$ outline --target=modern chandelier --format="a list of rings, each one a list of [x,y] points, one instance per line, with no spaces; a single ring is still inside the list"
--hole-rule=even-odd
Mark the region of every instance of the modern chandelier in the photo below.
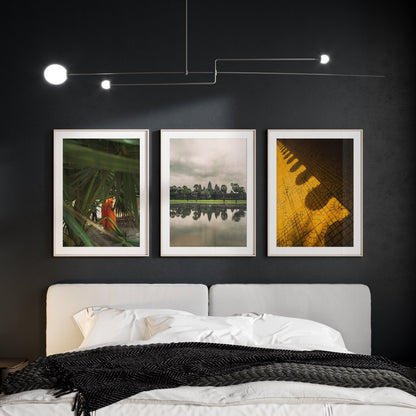
[[[326,53],[317,57],[289,58],[218,58],[214,59],[213,70],[209,71],[189,71],[188,52],[188,0],[185,0],[185,67],[183,71],[152,71],[142,72],[138,71],[128,72],[102,72],[80,73],[69,73],[65,67],[59,64],[52,64],[46,67],[44,71],[44,77],[49,84],[57,85],[61,85],[70,77],[78,77],[83,76],[98,77],[101,81],[101,87],[106,90],[115,87],[165,86],[202,85],[215,85],[219,75],[237,75],[241,76],[250,75],[281,75],[304,76],[324,76],[347,77],[363,77],[380,78],[384,75],[354,74],[328,73],[312,72],[285,72],[263,71],[225,71],[220,68],[220,63],[231,62],[255,62],[310,61],[314,61],[324,65],[330,61],[330,57]],[[155,82],[137,82],[131,83],[113,82],[106,77],[117,78],[127,75],[141,77],[151,75],[160,77],[163,76],[181,75],[186,78],[184,81],[176,82],[165,81]],[[200,76],[203,75],[210,75],[209,80],[205,81],[195,81],[195,76]]]

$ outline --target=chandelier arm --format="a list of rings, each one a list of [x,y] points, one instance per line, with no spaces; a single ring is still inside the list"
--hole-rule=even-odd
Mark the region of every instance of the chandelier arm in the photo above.
[[[233,61],[266,61],[319,61],[319,58],[310,58],[306,57],[308,58],[216,58],[215,61],[220,62],[224,62],[228,61],[232,62]]]
[[[80,73],[68,73],[67,76],[100,76],[123,75],[175,75],[183,74],[183,72],[177,71],[129,71],[127,72],[102,72]],[[259,62],[266,61],[264,62],[271,61],[319,61],[319,58],[216,58],[214,61],[214,74],[217,70],[217,62],[232,62],[255,61]],[[192,71],[186,70],[186,75],[191,74],[207,74],[213,72],[205,71]]]
[[[68,73],[68,76],[98,76],[119,75],[167,75],[172,74],[170,75],[179,74],[183,74],[183,71],[136,71],[134,72],[99,72],[93,73],[95,72],[87,73]]]
[[[324,76],[347,77],[362,77],[381,78],[385,78],[385,75],[369,74],[356,74],[334,73],[319,73],[297,72],[274,72],[252,71],[218,71],[218,74],[231,75],[286,75],[309,76]]]
[[[161,83],[134,83],[116,84],[112,84],[112,87],[122,87],[143,86],[171,86],[196,85],[212,85],[216,84],[216,80],[212,81],[202,82],[183,82]]]
[[[294,76],[322,76],[345,77],[359,77],[382,78],[386,77],[383,75],[369,75],[359,74],[325,73],[317,73],[295,72],[252,72],[244,71],[246,72],[226,71],[218,71],[216,75],[271,75]],[[169,83],[165,82],[161,83],[134,83],[112,84],[112,87],[119,87],[142,86],[175,86],[194,85],[192,86],[201,85],[215,85],[217,81],[217,77],[215,76],[213,81],[201,82],[175,82]],[[205,71],[203,72],[196,72],[206,74],[210,72]],[[189,74],[194,74],[195,72],[189,72]]]
[[[214,61],[214,72],[210,71],[187,71],[186,75],[213,74],[213,81],[189,82],[162,82],[140,83],[114,83],[111,87],[146,86],[175,86],[194,85],[192,86],[212,85],[216,85],[218,75],[270,75],[293,76],[316,76],[339,77],[354,77],[377,78],[385,78],[385,75],[367,74],[354,74],[332,73],[293,72],[256,71],[226,71],[218,70],[218,64],[219,62],[266,61],[316,61],[316,58],[216,58]],[[183,72],[177,71],[134,71],[130,72],[111,72],[89,73],[71,73],[67,76],[97,76],[120,75],[183,75]]]

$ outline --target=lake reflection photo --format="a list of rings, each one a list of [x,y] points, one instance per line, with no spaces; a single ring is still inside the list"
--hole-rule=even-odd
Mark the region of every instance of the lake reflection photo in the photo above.
[[[161,256],[205,257],[240,256],[255,256],[255,130],[210,130],[161,130]]]
[[[246,204],[234,204],[230,205],[222,204],[185,204],[170,204],[170,240],[171,246],[202,246],[211,247],[220,246],[227,247],[240,246],[244,247],[246,244],[246,230],[247,226],[246,215]]]
[[[169,189],[170,243],[171,247],[245,247],[247,243],[247,222],[246,218],[247,204],[247,195],[246,191],[247,183],[246,161],[247,157],[247,140],[243,138],[206,138],[202,140],[184,139],[170,141],[170,185]]]

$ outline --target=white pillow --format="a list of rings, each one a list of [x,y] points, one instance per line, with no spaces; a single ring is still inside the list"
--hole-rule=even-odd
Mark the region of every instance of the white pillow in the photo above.
[[[82,310],[73,316],[74,319],[84,337],[84,339],[79,348],[84,348],[111,343],[125,343],[137,341],[141,341],[147,339],[145,317],[157,313],[162,314],[192,316],[189,312],[167,309],[135,309],[93,306]]]
[[[344,341],[340,332],[326,325],[310,320],[280,316],[269,314],[243,314],[243,316],[250,316],[255,318],[253,329],[253,338],[255,345],[270,348],[282,348],[305,349],[311,350],[315,349],[342,352],[350,352],[346,349]]]
[[[248,345],[252,344],[253,318],[240,316],[236,317],[192,316],[184,316],[178,315],[174,316],[164,315],[149,316],[145,319],[148,331],[149,341],[154,342],[204,342],[230,344],[237,344]]]

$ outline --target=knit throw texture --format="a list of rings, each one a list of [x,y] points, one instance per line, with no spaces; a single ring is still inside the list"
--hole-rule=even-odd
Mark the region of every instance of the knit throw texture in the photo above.
[[[5,393],[10,394],[33,389],[56,389],[56,397],[72,392],[77,392],[74,402],[73,409],[77,416],[88,416],[94,411],[143,391],[184,386],[222,386],[256,381],[277,380],[296,381],[346,387],[391,387],[398,388],[416,396],[416,383],[406,376],[404,368],[384,358],[371,356],[318,351],[302,351],[280,350],[241,346],[205,343],[173,343],[136,346],[114,346],[54,355],[40,358],[22,370],[9,375],[3,387]]]

